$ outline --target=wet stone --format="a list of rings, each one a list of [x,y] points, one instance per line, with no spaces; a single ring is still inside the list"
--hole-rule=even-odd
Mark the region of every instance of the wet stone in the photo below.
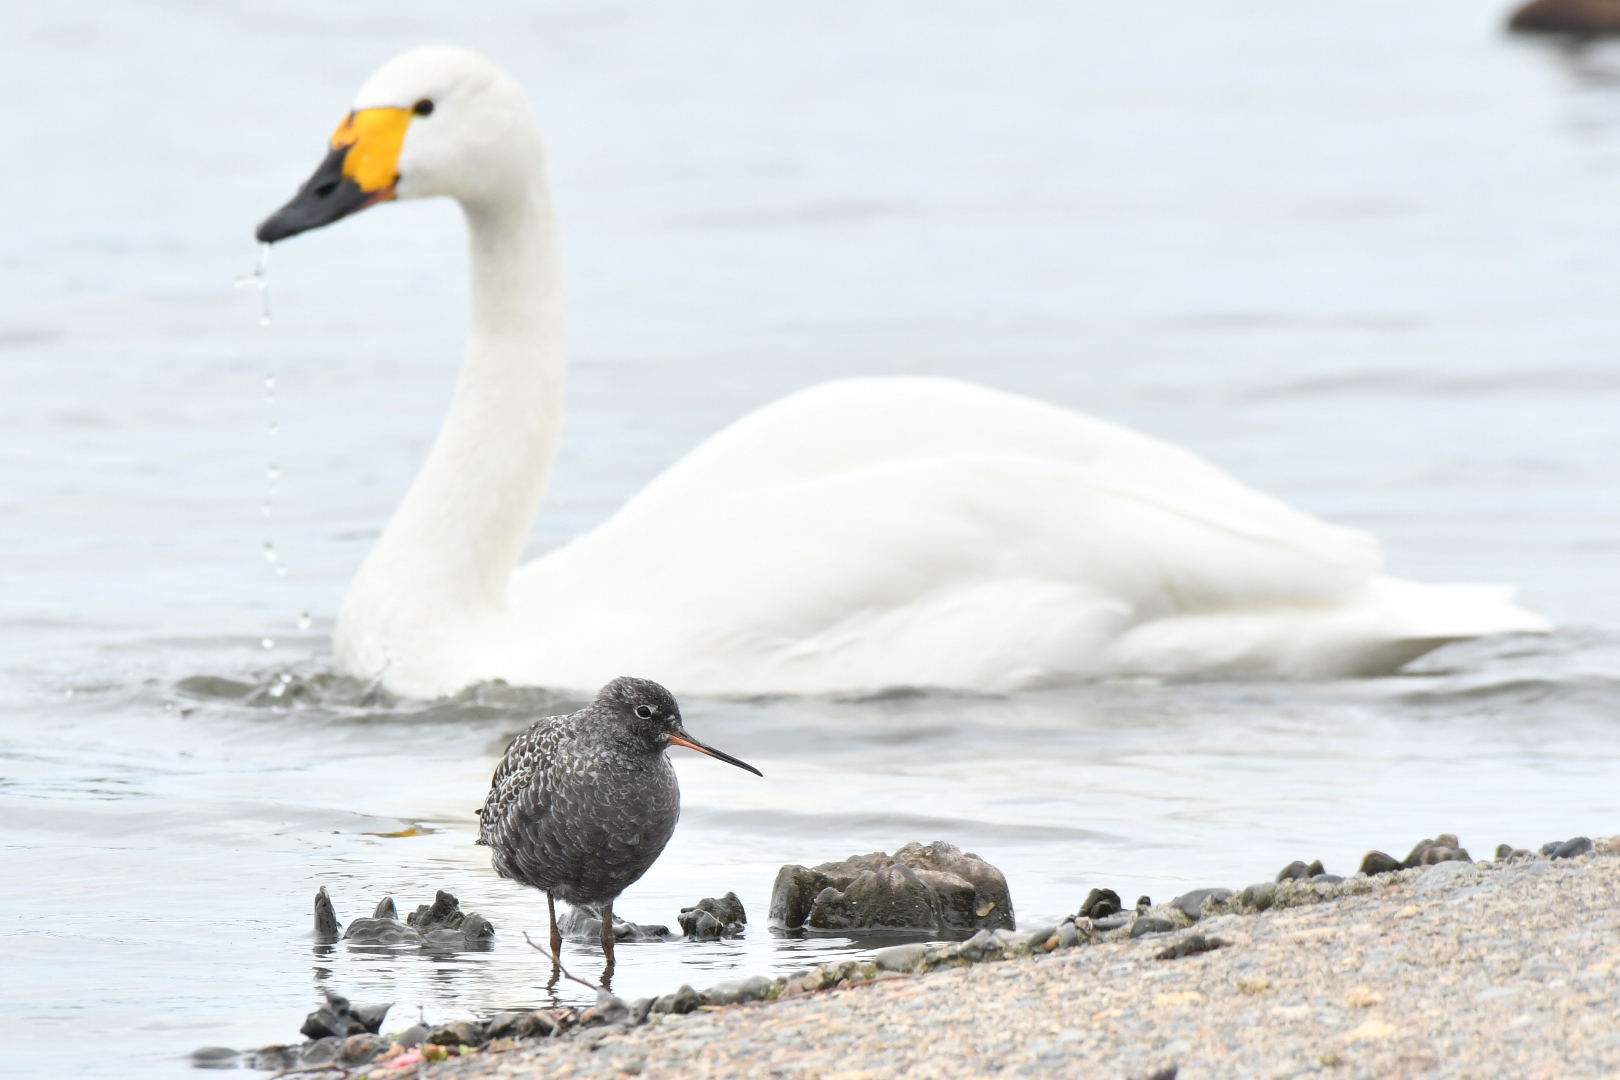
[[[1512,861],[1516,860],[1534,858],[1534,853],[1526,849],[1519,849],[1505,843],[1498,845],[1494,857],[1498,861]]]
[[[918,971],[929,951],[926,945],[913,943],[895,946],[878,950],[873,957],[874,962],[880,970],[906,973]]]
[[[1207,937],[1200,933],[1194,933],[1183,937],[1159,952],[1155,954],[1157,959],[1162,960],[1178,959],[1224,947],[1226,943],[1219,939]]]
[[[1276,890],[1276,882],[1263,882],[1248,886],[1241,890],[1238,895],[1239,902],[1246,907],[1251,907],[1258,911],[1268,910],[1274,902]]]
[[[1550,854],[1551,859],[1558,859],[1571,858],[1591,852],[1594,848],[1592,840],[1584,835],[1562,842]]]
[[[326,888],[323,886],[318,889],[314,904],[314,935],[317,941],[324,944],[329,944],[338,940],[342,929],[336,915],[334,907]]]
[[[1152,934],[1167,933],[1176,929],[1176,925],[1170,919],[1151,915],[1142,915],[1137,917],[1131,927],[1129,936],[1133,939]]]
[[[1121,911],[1122,903],[1117,893],[1110,889],[1092,888],[1081,905],[1078,914],[1094,920],[1105,918]]]
[[[1014,922],[1012,904],[1003,874],[977,856],[938,841],[928,846],[910,842],[892,856],[879,851],[813,867],[783,865],[773,888],[770,910],[771,924],[790,929],[801,927],[826,931],[904,930],[926,932],[988,928],[1012,929]]]
[[[353,1035],[345,1040],[338,1056],[339,1062],[344,1065],[356,1065],[369,1063],[389,1048],[392,1040],[374,1034]]]
[[[762,1000],[769,996],[774,985],[772,980],[763,976],[756,975],[745,979],[724,981],[703,992],[701,996],[703,1005],[720,1006]]]
[[[1225,903],[1232,895],[1231,891],[1223,888],[1205,888],[1192,891],[1172,900],[1170,905],[1196,922],[1202,915],[1202,909],[1206,899],[1218,904]]]
[[[1425,839],[1419,842],[1402,862],[1403,868],[1433,865],[1449,861],[1472,862],[1468,852],[1461,848],[1458,838],[1455,834],[1441,834],[1433,839]]]
[[[1402,868],[1400,861],[1384,852],[1377,850],[1371,850],[1366,853],[1360,865],[1359,871],[1369,876],[1397,871]]]
[[[346,997],[325,990],[326,1003],[306,1017],[300,1031],[306,1038],[318,1040],[328,1037],[346,1038],[352,1035],[370,1033],[376,1035],[391,1004],[355,1008]]]
[[[660,996],[654,1000],[651,1011],[660,1014],[687,1014],[695,1011],[704,1004],[703,998],[689,985],[683,985],[673,993]]]
[[[235,1069],[242,1054],[236,1050],[224,1047],[202,1047],[191,1054],[191,1062],[194,1068]]]
[[[425,1041],[436,1045],[445,1046],[461,1045],[478,1046],[488,1040],[483,1026],[471,1021],[462,1020],[436,1026],[431,1030]]]
[[[743,936],[747,919],[742,903],[735,893],[729,891],[723,898],[705,898],[690,906],[681,910],[677,920],[687,938],[695,940],[710,940]]]

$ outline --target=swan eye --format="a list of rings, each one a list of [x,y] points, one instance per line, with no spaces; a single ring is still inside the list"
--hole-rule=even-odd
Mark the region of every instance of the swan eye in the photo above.
[[[413,111],[416,115],[425,117],[431,115],[435,109],[434,102],[430,99],[421,99],[413,106]]]
[[[646,720],[653,719],[654,711],[649,705],[640,705],[635,708],[634,712],[637,717]]]

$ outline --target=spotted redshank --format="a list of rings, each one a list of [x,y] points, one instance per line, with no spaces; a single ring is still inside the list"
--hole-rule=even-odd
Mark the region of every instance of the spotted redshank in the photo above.
[[[547,893],[552,957],[560,962],[561,936],[557,923],[555,900],[598,911],[601,919],[601,941],[606,959],[603,981],[610,980],[614,964],[613,901],[653,865],[670,839],[679,816],[679,791],[676,774],[665,752],[671,745],[687,747],[762,776],[759,770],[694,738],[685,731],[677,702],[663,686],[644,679],[621,677],[603,687],[589,706],[571,715],[540,718],[513,741],[495,772],[481,818],[479,843],[492,848],[492,865],[499,875]]]

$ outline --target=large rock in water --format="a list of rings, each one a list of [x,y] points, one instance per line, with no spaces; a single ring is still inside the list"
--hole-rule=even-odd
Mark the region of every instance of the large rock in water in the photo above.
[[[847,932],[880,931],[971,932],[981,929],[1015,929],[1015,919],[1007,884],[1001,872],[974,854],[966,853],[947,843],[937,841],[929,846],[910,842],[892,856],[879,852],[810,867],[794,864],[781,867],[773,889],[769,918],[773,926]]]

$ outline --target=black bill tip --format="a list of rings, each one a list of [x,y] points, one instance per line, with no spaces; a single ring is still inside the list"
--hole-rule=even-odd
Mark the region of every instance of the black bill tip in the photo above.
[[[349,147],[332,149],[312,176],[300,187],[294,198],[262,222],[256,229],[256,239],[262,243],[272,243],[332,223],[387,197],[389,191],[367,193],[351,178],[343,174],[343,163]]]

